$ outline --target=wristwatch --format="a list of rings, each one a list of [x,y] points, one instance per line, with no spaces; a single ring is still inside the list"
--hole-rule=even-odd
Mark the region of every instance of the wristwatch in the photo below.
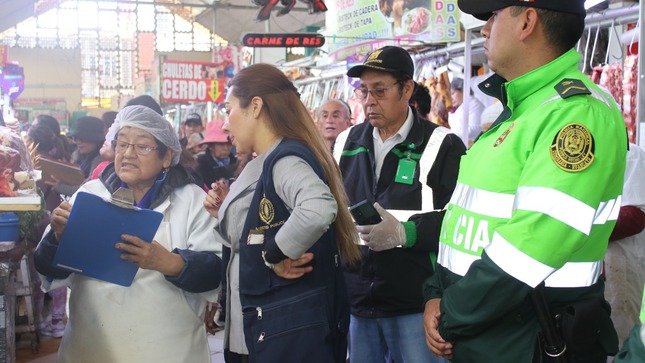
[[[272,270],[273,270],[275,265],[271,263],[266,260],[266,251],[263,250],[261,254],[263,260],[265,265]]]

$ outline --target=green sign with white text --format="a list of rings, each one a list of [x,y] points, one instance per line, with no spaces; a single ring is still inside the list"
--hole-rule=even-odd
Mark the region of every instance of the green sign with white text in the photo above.
[[[460,41],[458,0],[338,0],[327,2],[329,10],[326,14],[326,26],[332,36],[328,40],[331,57],[336,60],[360,61],[365,54],[388,44],[417,46],[421,44],[432,44]]]

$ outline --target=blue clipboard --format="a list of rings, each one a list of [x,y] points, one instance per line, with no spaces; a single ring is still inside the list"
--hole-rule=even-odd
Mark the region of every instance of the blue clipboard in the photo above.
[[[136,236],[150,243],[158,229],[164,215],[157,211],[134,208],[126,208],[116,205],[97,196],[86,192],[78,192],[52,264],[59,268],[126,287],[131,285],[139,267],[130,261],[123,260],[119,257],[124,252],[115,248],[115,243],[120,242],[122,233]]]

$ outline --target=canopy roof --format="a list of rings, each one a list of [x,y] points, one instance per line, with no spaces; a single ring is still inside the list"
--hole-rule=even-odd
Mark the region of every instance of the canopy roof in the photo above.
[[[274,32],[287,33],[303,31],[305,26],[323,26],[325,22],[325,13],[320,13],[309,14],[307,4],[301,1],[297,2],[293,9],[287,15],[277,16],[278,10],[285,7],[280,3],[274,8],[269,21],[257,21],[256,17],[261,7],[248,0],[97,0],[103,2],[118,2],[138,4],[154,4],[175,9],[179,12],[190,14],[196,21],[232,44],[239,44],[244,33],[251,32]],[[66,0],[0,0],[0,32],[1,32],[36,14],[37,11],[43,11]]]

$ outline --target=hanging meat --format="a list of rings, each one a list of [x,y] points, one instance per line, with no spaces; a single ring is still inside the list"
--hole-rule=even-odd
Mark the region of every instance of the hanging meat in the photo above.
[[[591,79],[595,84],[599,84],[600,80],[600,78],[604,69],[602,66],[597,66],[593,68],[593,71],[591,75]]]
[[[0,145],[0,197],[11,197],[16,196],[17,183],[14,177],[14,173],[19,170],[21,159],[19,151],[8,146]]]
[[[637,55],[631,55],[626,57],[624,64],[624,78],[622,84],[622,91],[623,95],[622,100],[622,107],[623,117],[627,127],[629,139],[630,143],[636,143],[636,119],[637,95],[637,88],[638,60]]]
[[[447,70],[442,72],[436,72],[438,73],[436,77],[429,77],[424,84],[429,90],[432,100],[430,116],[430,121],[442,126],[449,128],[448,121],[448,115],[449,111],[452,107],[452,102],[450,94],[450,84]]]
[[[608,90],[620,108],[622,109],[621,105],[623,97],[623,71],[620,64],[612,64],[610,65],[605,65],[601,74],[599,84],[602,88],[603,87]]]

